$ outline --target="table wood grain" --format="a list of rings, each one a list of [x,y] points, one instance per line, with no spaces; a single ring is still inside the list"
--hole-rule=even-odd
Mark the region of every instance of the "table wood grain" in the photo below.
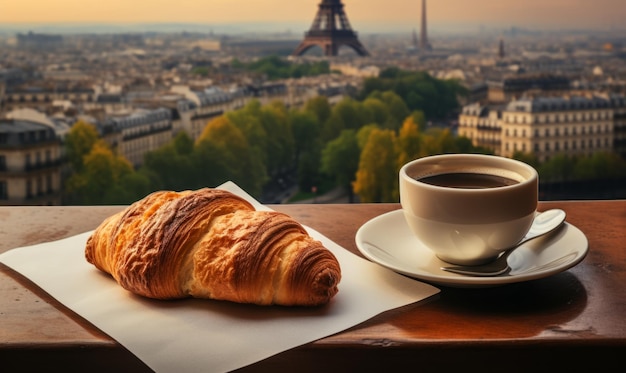
[[[507,371],[600,371],[622,365],[626,348],[626,200],[613,201],[570,201],[540,202],[539,211],[558,207],[566,211],[568,222],[579,228],[589,239],[589,253],[581,263],[572,269],[544,279],[489,288],[469,289],[441,287],[441,293],[422,302],[386,312],[348,330],[284,352],[242,369],[242,372],[272,371],[327,372],[365,371],[410,369],[423,372],[438,372],[459,369],[466,371],[482,371],[492,364],[505,364]],[[145,365],[111,338],[59,303],[19,274],[0,263],[0,370],[9,372],[22,371],[46,371],[137,372],[150,371]],[[120,210],[124,206],[91,206],[87,207],[0,207],[0,252],[18,247],[55,240],[92,230],[106,217]],[[270,206],[317,230],[341,246],[359,255],[354,239],[358,227],[373,217],[400,208],[399,204],[292,204]]]

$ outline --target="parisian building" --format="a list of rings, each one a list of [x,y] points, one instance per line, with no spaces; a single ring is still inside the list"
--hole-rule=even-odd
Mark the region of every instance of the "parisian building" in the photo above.
[[[540,92],[545,96],[559,96],[568,93],[571,88],[571,84],[570,79],[564,76],[549,74],[521,74],[506,77],[496,80],[489,79],[486,81],[487,91],[487,102],[497,104],[506,103],[521,98],[528,92]]]
[[[207,123],[213,119],[220,116],[228,111],[240,108],[245,104],[243,92],[238,90],[230,91],[226,91],[218,87],[209,87],[202,89],[194,89],[184,86],[172,87],[172,92],[182,95],[184,99],[177,102],[177,112],[180,117],[181,126],[192,139],[197,139],[202,133]]]
[[[173,134],[172,130],[173,128],[172,111],[166,108],[159,108],[157,109],[139,109],[128,115],[117,117],[107,119],[104,123],[98,126],[102,135],[117,152],[120,155],[124,157],[136,168],[142,166],[144,156],[147,152],[155,150],[166,145],[172,140]]]
[[[0,119],[0,205],[61,205],[62,144],[54,128],[46,124],[23,119]]]
[[[44,111],[55,102],[67,101],[75,105],[81,105],[94,102],[96,94],[92,88],[79,84],[61,84],[53,82],[40,82],[40,83],[27,86],[7,86],[4,91],[3,105],[6,111],[18,108],[32,108]]]
[[[534,154],[541,163],[558,154],[569,156],[590,156],[597,152],[605,152],[618,151],[624,147],[624,115],[626,111],[624,97],[602,95],[582,96],[541,97],[523,98],[512,101],[507,104],[486,106],[476,103],[464,107],[459,118],[459,135],[469,138],[474,145],[491,149],[495,154],[510,157],[517,152]]]

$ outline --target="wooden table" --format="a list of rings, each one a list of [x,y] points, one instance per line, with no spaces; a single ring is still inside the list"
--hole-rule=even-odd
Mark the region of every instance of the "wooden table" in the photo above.
[[[583,231],[589,240],[589,253],[582,263],[567,271],[544,279],[490,288],[474,289],[442,288],[441,293],[423,302],[387,312],[346,331],[282,353],[240,370],[249,371],[345,372],[358,370],[391,372],[402,369],[442,372],[455,368],[473,371],[489,371],[491,364],[501,364],[504,371],[603,371],[609,367],[622,366],[626,355],[626,201],[541,202],[539,210],[557,207],[567,211],[568,221]],[[150,371],[147,367],[115,341],[53,299],[29,281],[5,266],[0,264],[0,371],[80,371],[135,372]],[[93,229],[106,217],[123,207],[107,206],[103,207],[0,207],[0,252],[16,247],[60,239]],[[290,214],[302,223],[312,227],[347,249],[358,254],[354,241],[356,230],[374,216],[400,208],[397,204],[348,204],[310,205],[276,205],[270,207]]]

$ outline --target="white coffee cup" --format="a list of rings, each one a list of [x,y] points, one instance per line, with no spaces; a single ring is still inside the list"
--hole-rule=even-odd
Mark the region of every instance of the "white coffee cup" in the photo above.
[[[404,165],[399,172],[400,200],[405,218],[413,233],[443,261],[461,265],[479,265],[493,260],[503,251],[519,242],[529,230],[534,218],[538,200],[538,174],[534,168],[522,162],[504,157],[472,154],[449,154],[430,156],[414,160]],[[456,181],[461,184],[453,187]]]

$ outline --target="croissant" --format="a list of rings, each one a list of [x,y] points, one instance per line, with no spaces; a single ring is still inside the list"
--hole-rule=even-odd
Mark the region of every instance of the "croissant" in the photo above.
[[[337,292],[341,274],[339,264],[335,256],[318,241],[313,239],[298,222],[285,214],[273,211],[258,211],[243,198],[224,190],[206,188],[193,191],[163,191],[155,192],[136,202],[120,212],[105,219],[87,240],[85,251],[86,260],[100,270],[110,274],[124,288],[136,294],[155,299],[173,299],[189,297],[225,300],[241,303],[314,306],[327,303]]]

